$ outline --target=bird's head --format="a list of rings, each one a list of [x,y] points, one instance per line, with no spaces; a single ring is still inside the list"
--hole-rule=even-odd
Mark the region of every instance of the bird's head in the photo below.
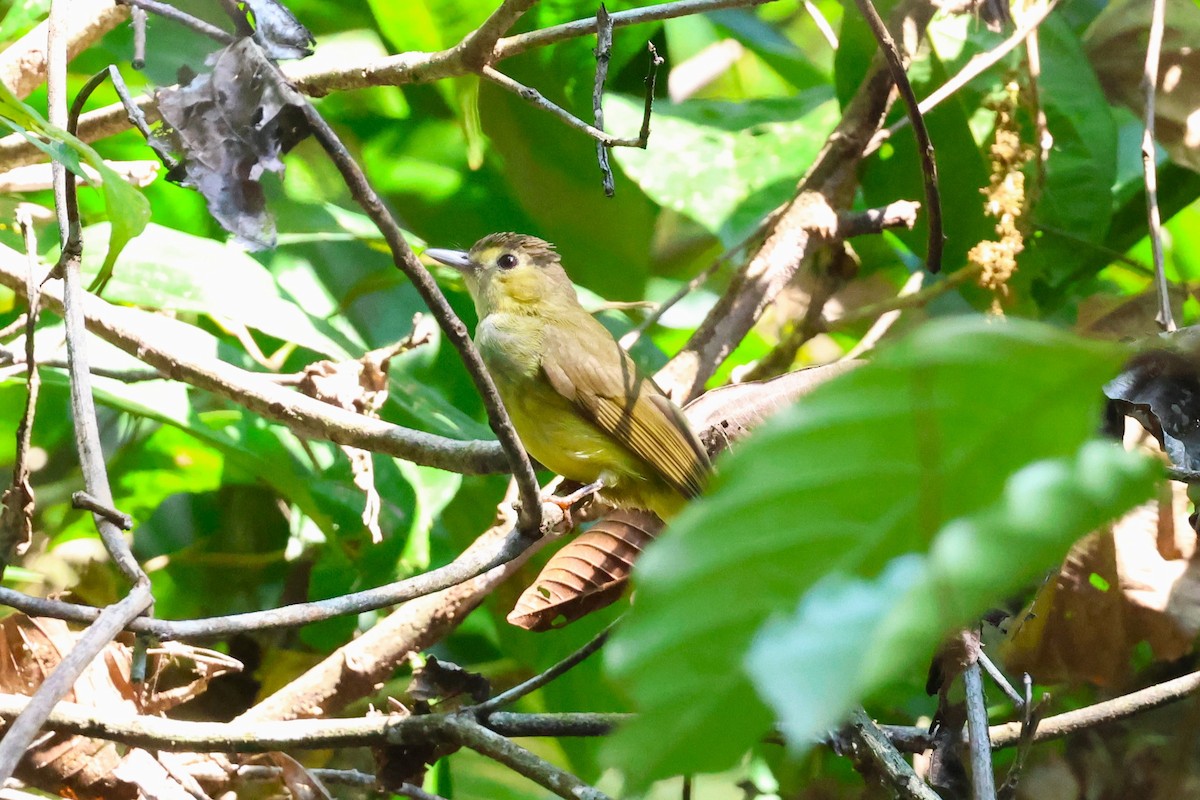
[[[424,251],[427,256],[462,273],[481,319],[494,312],[536,314],[563,303],[578,305],[574,289],[562,266],[559,257],[550,243],[532,236],[506,232],[491,234],[481,239],[468,252],[431,248]]]

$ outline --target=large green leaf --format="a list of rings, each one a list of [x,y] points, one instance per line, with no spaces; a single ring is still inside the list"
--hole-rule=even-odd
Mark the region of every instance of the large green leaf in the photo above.
[[[1046,233],[1031,240],[1019,263],[1022,271],[1055,286],[1086,268],[1091,273],[1108,263],[1107,254],[1084,245],[1104,242],[1113,212],[1113,185],[1117,177],[1117,123],[1079,40],[1064,20],[1053,14],[1038,28],[1042,62],[1039,93],[1053,143],[1046,165],[1046,182],[1034,211],[1034,220]]]
[[[756,686],[777,714],[792,746],[806,748],[824,731],[837,724],[854,705],[883,686],[919,669],[950,628],[969,623],[1003,595],[1036,580],[1074,541],[1149,496],[1159,471],[1153,461],[1111,442],[1093,441],[1084,445],[1077,457],[1038,461],[1010,478],[1002,500],[978,514],[951,522],[935,539],[927,556],[908,554],[893,559],[879,576],[863,579],[835,572],[807,591],[794,614],[767,622],[748,651],[747,668]]]
[[[0,83],[0,120],[13,130],[78,176],[86,179],[81,160],[86,162],[100,173],[102,184],[102,190],[112,231],[107,252],[103,261],[103,274],[109,273],[122,249],[145,228],[150,218],[150,207],[145,197],[110,168],[93,148],[67,132],[52,125],[32,108],[19,100],[4,84]],[[39,136],[50,140],[48,144],[42,141]]]
[[[783,100],[761,100],[739,104],[711,101],[694,101],[678,105],[656,103],[648,147],[644,150],[620,148],[613,152],[620,165],[656,203],[689,216],[728,245],[741,240],[766,212],[793,196],[796,185],[838,119],[836,106],[824,88]],[[632,133],[638,129],[643,111],[642,100],[611,94],[606,100],[606,117],[613,132]]]
[[[336,333],[329,325],[308,315],[302,307],[284,294],[269,271],[239,247],[153,224],[123,251],[120,270],[115,271],[105,290],[106,299],[156,309],[206,314],[253,328],[287,342],[292,342],[338,360],[347,358],[354,344]],[[103,268],[99,256],[112,228],[105,222],[84,229],[84,273],[90,275]]]
[[[613,738],[607,750],[609,763],[622,769],[635,785],[668,775],[721,769],[734,761],[770,727],[772,717],[750,683],[742,662],[756,630],[769,616],[793,609],[810,587],[828,575],[873,576],[901,554],[927,551],[939,531],[952,520],[977,513],[997,501],[1009,476],[1032,461],[1071,456],[1094,432],[1099,416],[1102,383],[1118,370],[1123,351],[1111,345],[1085,341],[1049,327],[1023,322],[994,323],[969,317],[928,324],[869,364],[818,388],[797,406],[786,411],[718,465],[718,477],[710,495],[689,507],[646,554],[637,571],[637,603],[605,653],[612,673],[629,686],[641,714]]]

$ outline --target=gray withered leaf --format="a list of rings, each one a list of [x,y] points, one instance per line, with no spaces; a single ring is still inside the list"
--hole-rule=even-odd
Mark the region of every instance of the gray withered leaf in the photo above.
[[[268,56],[275,59],[289,59],[302,58],[312,54],[312,46],[315,42],[313,35],[287,8],[275,0],[244,0],[244,4],[253,13],[256,37]]]
[[[1173,464],[1184,470],[1200,470],[1200,328],[1194,326],[1154,338],[1152,346],[1129,360],[1120,373],[1103,388],[1109,399],[1108,422],[1109,433],[1120,434],[1122,417],[1132,416],[1157,438]]]
[[[177,88],[160,89],[155,96],[164,124],[159,134],[180,157],[180,164],[166,175],[169,180],[201,192],[213,217],[243,245],[253,250],[273,247],[276,236],[274,219],[268,212],[260,180],[267,171],[283,174],[282,156],[309,133],[304,116],[304,98],[276,76],[275,67],[263,58],[256,43],[245,38],[209,56],[210,72],[198,75]]]

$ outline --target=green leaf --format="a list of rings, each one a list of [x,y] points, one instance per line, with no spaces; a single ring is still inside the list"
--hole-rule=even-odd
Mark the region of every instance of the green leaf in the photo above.
[[[153,224],[125,251],[120,272],[113,275],[105,290],[106,299],[156,309],[207,314],[221,320],[230,320],[333,358],[345,359],[353,346],[323,321],[311,318],[303,308],[284,294],[269,271],[240,247]],[[105,222],[84,229],[84,275],[105,269],[97,255],[112,229]]]
[[[125,181],[109,167],[94,149],[71,134],[50,124],[33,109],[19,100],[6,86],[0,83],[0,119],[35,146],[82,178],[87,179],[80,162],[80,157],[101,174],[103,194],[112,231],[107,252],[100,273],[102,277],[110,274],[117,257],[126,244],[144,230],[150,218],[150,206],[141,192]],[[41,141],[37,135],[51,140],[50,145]]]
[[[927,551],[938,532],[952,520],[979,512],[997,500],[1008,477],[1032,461],[1070,456],[1094,433],[1101,405],[1100,386],[1118,370],[1123,350],[1112,345],[1085,341],[1050,327],[1016,320],[998,324],[973,317],[929,323],[863,367],[822,386],[768,424],[718,466],[718,477],[708,496],[690,506],[652,546],[636,570],[637,603],[605,653],[612,674],[627,685],[641,713],[609,742],[607,763],[621,768],[636,787],[663,776],[721,769],[734,761],[769,728],[772,716],[751,685],[742,662],[756,630],[771,615],[794,609],[809,588],[829,574],[872,577],[900,554]]]
[[[908,554],[893,559],[879,576],[865,580],[836,572],[814,585],[804,596],[794,614],[771,620],[761,629],[749,651],[746,666],[756,686],[778,715],[788,740],[795,750],[806,748],[824,731],[837,724],[856,703],[921,666],[949,630],[974,620],[997,599],[1033,581],[1077,539],[1151,495],[1159,471],[1151,459],[1125,451],[1110,441],[1086,442],[1075,458],[1042,460],[1024,468],[1008,481],[1003,499],[980,513],[951,522],[935,539],[927,556]]]
[[[687,215],[730,246],[744,237],[765,213],[794,195],[796,181],[801,177],[837,120],[837,108],[824,88],[783,100],[757,100],[738,104],[713,101],[693,101],[678,105],[657,103],[647,149],[617,148],[612,152],[623,170],[658,204]],[[611,94],[606,99],[606,122],[612,132],[634,132],[639,128],[643,110],[642,100]]]
[[[1056,286],[1086,268],[1092,273],[1108,263],[1107,253],[1082,245],[1103,243],[1113,214],[1113,185],[1117,177],[1117,125],[1102,89],[1079,40],[1062,18],[1052,13],[1038,29],[1043,65],[1039,85],[1040,97],[1054,143],[1046,164],[1046,182],[1034,210],[1034,222],[1047,232],[1032,239],[1020,260],[1020,270]]]

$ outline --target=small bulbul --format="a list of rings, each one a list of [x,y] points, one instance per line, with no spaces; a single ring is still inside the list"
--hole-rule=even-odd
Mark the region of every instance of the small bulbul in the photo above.
[[[478,313],[475,341],[522,442],[530,455],[549,469],[569,479],[598,486],[602,496],[618,506],[647,509],[667,520],[704,489],[711,469],[708,457],[679,408],[639,369],[608,332],[581,304],[552,244],[537,238],[513,233],[495,233],[481,239],[468,252],[427,248],[425,255],[462,272]]]

